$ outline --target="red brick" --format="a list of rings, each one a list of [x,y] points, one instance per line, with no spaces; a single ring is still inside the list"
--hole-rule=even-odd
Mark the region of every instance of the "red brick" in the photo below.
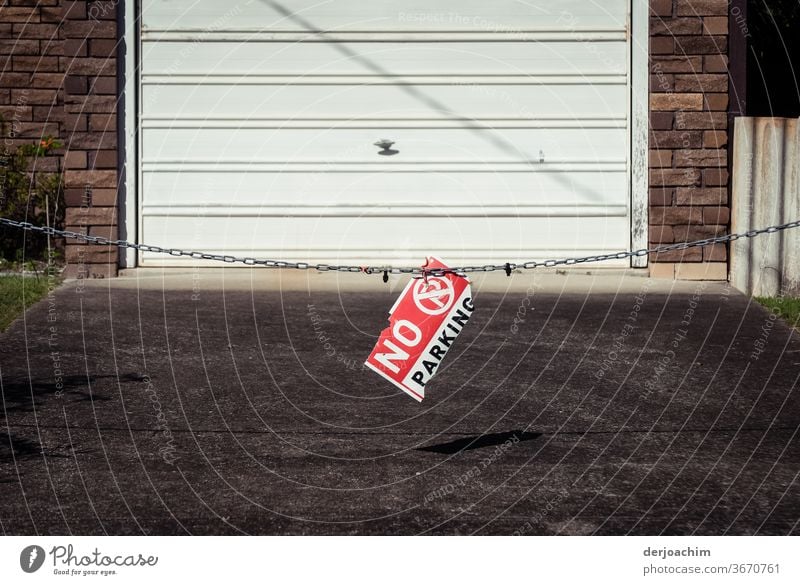
[[[704,109],[711,111],[727,111],[728,105],[728,93],[706,93],[704,96]]]
[[[67,39],[63,41],[64,55],[70,57],[83,57],[87,55],[87,43],[85,39],[79,39]]]
[[[26,7],[12,7],[0,6],[0,22],[8,23],[17,22],[15,23],[39,22],[38,14],[35,9]]]
[[[663,54],[671,55],[674,51],[674,41],[672,37],[666,36],[654,36],[650,38],[650,55]]]
[[[66,20],[73,19],[79,20],[87,18],[86,10],[87,4],[86,0],[65,0],[62,5],[62,19]]]
[[[688,241],[698,240],[723,235],[727,233],[727,227],[724,225],[699,225],[696,224],[692,225],[686,226],[686,237]],[[677,235],[678,228],[674,228]]]
[[[674,75],[670,74],[658,73],[659,74],[650,75],[650,92],[670,92],[674,91]]]
[[[651,253],[649,256],[649,262],[700,262],[702,259],[702,250],[696,247],[683,250],[674,250],[657,253]]]
[[[117,49],[117,41],[114,39],[92,39],[90,42],[90,53],[92,57],[113,58],[115,57]]]
[[[649,168],[660,167],[672,167],[672,158],[673,150],[654,149],[649,150]]]
[[[678,168],[685,167],[721,167],[727,165],[727,153],[725,149],[682,149],[675,151],[674,160],[674,166]]]
[[[87,13],[88,18],[92,20],[114,20],[116,17],[116,8],[119,0],[106,0],[102,1],[98,0],[93,0],[88,8]]]
[[[0,75],[0,87],[10,88],[17,87],[28,87],[32,82],[33,76],[29,73],[21,73],[3,72]],[[10,93],[8,93],[9,97],[10,102]]]
[[[93,39],[98,38],[116,38],[117,27],[115,22],[104,22],[89,20],[69,20],[63,24],[63,31],[66,38],[81,38],[85,39],[89,38]]]
[[[718,148],[727,146],[728,140],[728,131],[716,131],[712,130],[703,132],[703,147],[708,148]]]
[[[702,220],[702,210],[698,207],[661,207],[655,206],[650,208],[650,214],[649,221],[650,225],[673,225],[690,224],[695,223],[700,224]]]
[[[70,137],[69,143],[73,148],[89,150],[105,150],[117,148],[117,136],[116,136],[115,128],[110,131],[103,132],[95,131],[91,131],[84,133],[73,133]]]
[[[712,244],[712,245],[703,247],[703,261],[709,262],[710,261],[715,261],[722,262],[727,261],[727,246],[722,243]]]
[[[708,16],[703,18],[703,33],[709,35],[728,35],[728,16]]]
[[[669,94],[651,94],[650,99],[650,106],[653,111],[673,111],[702,110],[703,104],[703,96],[699,93],[671,93]]]
[[[13,71],[20,72],[24,72],[28,71],[32,72],[43,71],[48,72],[59,71],[59,57],[14,56],[12,60]]]
[[[115,207],[68,207],[65,212],[66,216],[65,223],[79,225],[117,225],[117,215]]]
[[[695,18],[650,18],[650,36],[661,35],[673,36],[676,35],[699,35],[702,31],[702,20]]]
[[[87,131],[88,125],[88,116],[81,114],[69,114],[65,116],[64,130],[68,135],[74,132],[83,132]]]
[[[674,188],[651,188],[649,190],[649,205],[668,206],[672,205]]]
[[[54,89],[11,89],[11,98],[12,102],[29,104],[34,105],[51,104],[57,99],[58,91]]]
[[[94,58],[77,58],[70,61],[66,72],[70,74],[100,75],[116,75],[116,59]]]
[[[95,189],[92,193],[92,204],[100,206],[116,206],[118,198],[116,189]]]
[[[118,249],[116,246],[82,245],[67,245],[65,249],[65,258],[68,263],[84,263],[88,264],[97,263],[113,263],[117,262],[118,256]]]
[[[702,69],[702,57],[698,56],[673,56],[671,57],[661,56],[650,58],[651,67],[651,71],[655,73],[659,72],[668,73],[699,73]]]
[[[678,186],[695,186],[700,184],[700,171],[696,169],[650,169],[650,185],[655,187]]]
[[[89,168],[106,169],[112,168],[117,168],[117,150],[96,150],[88,152],[88,160]]]
[[[39,40],[34,40],[0,39],[0,55],[39,55]]]
[[[676,37],[675,50],[676,54],[683,53],[687,55],[724,54],[727,52],[727,37],[721,36],[688,36],[684,37]]]
[[[673,230],[671,226],[665,225],[658,225],[656,226],[649,226],[649,242],[656,244],[671,243],[674,241]]]
[[[702,172],[704,186],[724,186],[728,184],[728,171],[725,169],[704,169]]]
[[[38,73],[30,77],[32,88],[46,88],[57,89],[62,87],[64,83],[64,75],[60,73]]]
[[[730,211],[728,207],[703,207],[703,224],[728,224],[730,221]]]
[[[117,104],[117,100],[116,96],[100,96],[92,95],[84,97],[82,96],[78,97],[69,95],[65,97],[65,108],[68,113],[108,113],[116,111]]]
[[[681,129],[704,130],[726,130],[728,125],[727,115],[721,112],[717,113],[705,112],[678,112],[675,116],[675,120],[676,128]]]
[[[107,95],[112,94],[116,95],[117,91],[117,77],[108,76],[106,77],[98,77],[94,79],[91,85],[90,92],[97,95]]]
[[[679,205],[722,205],[726,204],[728,200],[726,187],[705,188],[687,187],[680,187],[676,189],[676,203]]]
[[[673,11],[673,0],[650,0],[650,11],[651,15],[658,16],[671,16]]]
[[[673,112],[650,112],[650,128],[653,130],[671,130],[673,126],[674,116]]]
[[[675,12],[679,16],[708,16],[723,15],[727,14],[728,6],[728,0],[676,0]]]
[[[73,171],[69,170],[65,172],[65,185],[67,188],[71,187],[82,188],[87,184],[97,188],[117,188],[117,175],[116,171],[97,170],[87,171]]]
[[[713,92],[727,92],[728,88],[728,76],[723,74],[698,74],[684,75],[675,75],[675,90],[679,92],[700,92],[704,93]]]
[[[87,76],[69,75],[65,77],[64,88],[67,93],[72,94],[85,95],[88,90]]]
[[[86,191],[82,188],[74,188],[70,189],[65,189],[64,193],[66,208],[77,208],[90,205],[91,201],[91,194],[87,200]],[[73,219],[76,215],[72,214]]]
[[[703,58],[703,71],[707,73],[728,73],[728,57],[725,55],[705,55]]]
[[[59,26],[55,24],[41,24],[19,23],[14,25],[13,30],[14,38],[25,39],[52,39],[58,37]]]
[[[64,160],[64,165],[65,169],[87,169],[87,156],[85,151],[76,151],[70,150],[65,153]]]
[[[89,127],[90,131],[97,131],[101,132],[116,131],[116,114],[91,114],[89,120]]]
[[[700,131],[687,130],[685,131],[654,131],[650,133],[650,146],[653,148],[699,148],[702,144],[702,135]]]
[[[90,226],[88,231],[89,235],[111,239],[118,239],[118,226]]]

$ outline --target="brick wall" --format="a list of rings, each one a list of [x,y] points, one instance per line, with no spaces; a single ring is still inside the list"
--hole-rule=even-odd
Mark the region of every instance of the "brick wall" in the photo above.
[[[651,0],[650,39],[650,199],[649,238],[652,245],[694,240],[727,233],[729,221],[727,154],[728,63],[727,58],[728,26],[728,0]],[[723,243],[712,247],[669,252],[651,256],[651,274],[662,277],[726,279],[727,275],[727,249]]]
[[[5,0],[0,7],[0,111],[13,126],[14,137],[9,146],[35,142],[43,135],[55,135],[65,144],[60,162],[65,186],[67,229],[107,237],[117,237],[117,189],[118,185],[116,120],[117,88],[116,65],[116,1]],[[68,239],[66,243],[67,277],[103,277],[116,275],[117,249],[111,247],[85,246]],[[55,156],[37,162],[37,170],[55,171],[59,166]]]
[[[0,112],[8,125],[9,133],[4,139],[6,146],[13,147],[37,142],[45,135],[61,137],[60,115],[63,109],[62,74],[60,67],[61,42],[60,25],[61,16],[57,0],[26,1],[22,0],[11,0],[0,5]],[[36,169],[43,171],[56,171],[58,161],[55,156],[36,160]]]
[[[65,180],[67,211],[67,229],[104,237],[117,238],[117,197],[119,177],[117,167],[117,40],[116,1],[63,1],[63,25],[64,48],[63,52],[65,131],[69,149],[65,156]],[[117,275],[118,248],[114,247],[85,245],[69,240],[66,250],[67,277],[102,277]]]

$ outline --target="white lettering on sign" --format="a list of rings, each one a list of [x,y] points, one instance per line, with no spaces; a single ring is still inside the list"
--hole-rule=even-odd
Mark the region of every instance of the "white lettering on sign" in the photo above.
[[[474,309],[469,280],[451,271],[441,276],[431,276],[410,280],[390,311],[390,326],[383,330],[365,365],[418,401],[424,398],[426,386],[434,375],[448,350],[469,319]],[[427,261],[425,266],[432,270],[448,268],[440,259],[431,257]]]

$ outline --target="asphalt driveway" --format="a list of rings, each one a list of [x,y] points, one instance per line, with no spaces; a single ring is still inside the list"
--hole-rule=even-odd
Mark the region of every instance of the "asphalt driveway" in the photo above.
[[[721,283],[674,283],[635,276],[519,275],[476,283],[476,311],[419,405],[362,366],[403,283],[358,275],[286,275],[241,269],[168,275],[159,271],[138,271],[124,278],[86,283],[68,281],[0,336],[0,373],[3,401],[0,423],[0,527],[5,534],[468,533],[493,534],[784,534],[800,532],[800,461],[798,379],[800,372],[800,337],[755,303]]]

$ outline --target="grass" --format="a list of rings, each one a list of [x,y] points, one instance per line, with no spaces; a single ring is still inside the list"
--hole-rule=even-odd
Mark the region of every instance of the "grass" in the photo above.
[[[800,329],[800,297],[782,297],[778,298],[760,297],[756,297],[757,301],[766,308],[774,311],[778,316],[784,320],[791,326]]]
[[[0,277],[0,332],[4,331],[19,315],[46,295],[48,291],[48,284],[54,282],[46,276],[33,276],[9,275]]]

